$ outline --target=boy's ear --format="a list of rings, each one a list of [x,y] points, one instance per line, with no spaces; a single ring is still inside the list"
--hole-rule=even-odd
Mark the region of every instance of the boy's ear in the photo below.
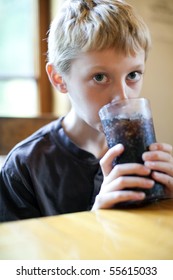
[[[61,75],[56,72],[52,64],[48,63],[46,65],[46,71],[50,81],[53,86],[61,92],[63,93],[67,93],[67,89],[66,84]]]

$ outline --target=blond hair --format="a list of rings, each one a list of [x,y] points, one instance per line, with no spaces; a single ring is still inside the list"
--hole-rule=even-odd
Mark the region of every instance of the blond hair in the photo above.
[[[112,0],[66,0],[60,11],[51,24],[48,37],[48,61],[53,64],[56,69],[59,73],[67,73],[70,69],[71,62],[82,52],[94,51],[98,51],[110,48],[114,48],[127,54],[134,54],[143,48],[146,59],[151,45],[150,34],[148,28],[141,17],[136,13],[132,6],[128,4],[124,1]]]

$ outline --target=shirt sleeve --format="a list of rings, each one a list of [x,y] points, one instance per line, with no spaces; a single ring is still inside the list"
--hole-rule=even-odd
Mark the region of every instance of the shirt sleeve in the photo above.
[[[9,167],[7,163],[1,170],[0,177],[0,222],[11,221],[21,219],[25,219],[35,217],[40,217],[40,213],[39,208],[35,199],[33,190],[29,186],[26,179],[22,175],[22,170],[20,170],[19,166],[15,166],[15,164],[11,164]]]

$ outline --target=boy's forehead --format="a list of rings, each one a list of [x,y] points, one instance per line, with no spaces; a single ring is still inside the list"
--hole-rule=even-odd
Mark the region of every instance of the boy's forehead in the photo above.
[[[105,65],[110,64],[119,63],[126,60],[132,63],[144,63],[145,59],[145,53],[142,49],[135,54],[133,55],[130,54],[128,55],[123,52],[117,51],[113,49],[107,49],[109,50],[95,51],[89,51],[84,53],[80,53],[76,59],[75,58],[74,63],[79,63],[77,64],[84,63],[85,67],[89,66],[89,64],[94,65]]]

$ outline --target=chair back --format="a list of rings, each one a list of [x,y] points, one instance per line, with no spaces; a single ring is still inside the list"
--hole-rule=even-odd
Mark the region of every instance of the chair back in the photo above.
[[[7,155],[10,150],[18,143],[23,140],[30,135],[43,126],[54,120],[56,120],[58,117],[54,115],[49,114],[45,115],[36,117],[0,117],[0,155]]]

